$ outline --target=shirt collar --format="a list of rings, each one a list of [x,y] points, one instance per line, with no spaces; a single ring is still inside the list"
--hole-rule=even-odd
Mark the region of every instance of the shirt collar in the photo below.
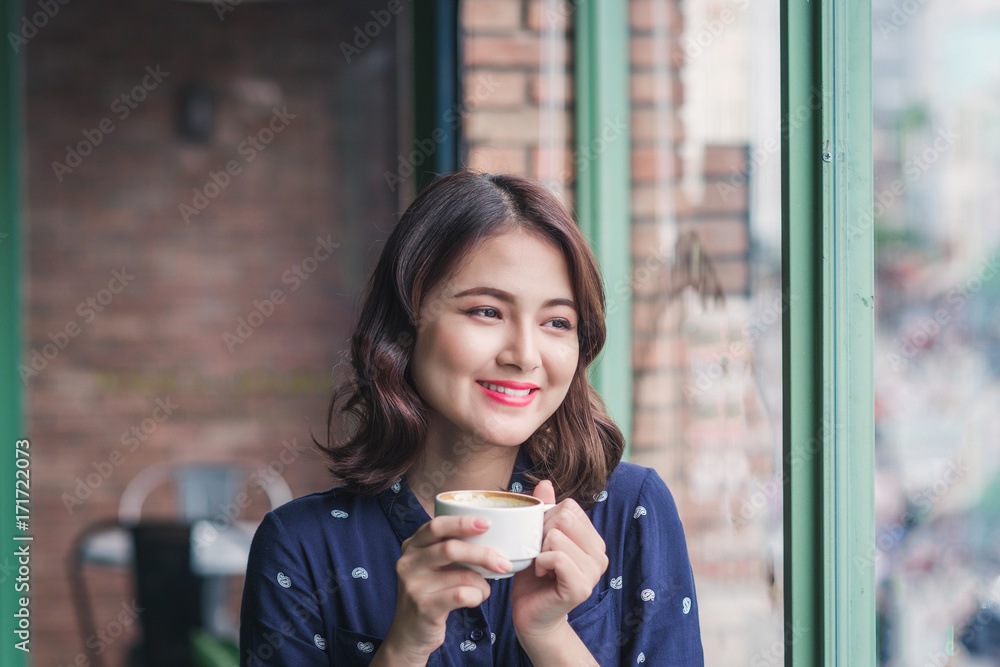
[[[409,538],[424,524],[431,518],[420,504],[408,484],[405,477],[400,477],[392,486],[375,496],[393,531],[401,542]],[[533,489],[526,477],[526,471],[533,467],[525,447],[520,447],[518,453],[507,489],[516,492],[530,494]]]

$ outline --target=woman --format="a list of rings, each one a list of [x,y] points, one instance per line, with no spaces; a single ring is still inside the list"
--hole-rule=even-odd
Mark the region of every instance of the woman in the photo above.
[[[437,180],[414,201],[388,239],[372,278],[351,343],[352,378],[338,390],[330,404],[329,468],[341,486],[295,500],[268,514],[254,538],[244,591],[241,632],[241,665],[635,665],[703,665],[694,583],[679,517],[668,489],[653,470],[620,461],[625,442],[587,378],[587,369],[605,343],[604,296],[594,256],[564,207],[541,184],[519,177],[458,172]],[[460,540],[489,529],[486,522],[470,517],[432,517],[435,494],[454,489],[502,489],[532,494],[556,506],[545,515],[542,550],[532,566],[507,579],[489,580],[457,563],[471,563],[502,575],[511,565],[498,552]]]

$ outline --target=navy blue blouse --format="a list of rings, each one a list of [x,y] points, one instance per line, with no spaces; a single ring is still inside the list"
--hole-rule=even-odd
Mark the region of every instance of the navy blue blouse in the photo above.
[[[430,519],[402,478],[377,497],[365,497],[336,488],[294,500],[268,514],[256,532],[251,549],[242,602],[240,649],[240,666],[368,665],[392,623],[397,591],[396,562],[401,554],[401,543]],[[570,624],[602,667],[617,665],[696,666],[704,665],[694,581],[679,515],[670,492],[654,470],[623,462],[618,465],[588,515],[605,542],[610,565],[589,598],[568,614]],[[510,594],[512,579],[490,580],[491,594],[479,608],[454,610],[448,618],[446,642],[430,656],[428,666],[528,666],[532,664],[517,642],[511,615]],[[510,490],[529,493],[520,456],[511,479]]]

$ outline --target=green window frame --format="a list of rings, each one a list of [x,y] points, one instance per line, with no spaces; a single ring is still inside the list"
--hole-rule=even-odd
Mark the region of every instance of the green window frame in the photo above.
[[[875,665],[874,566],[870,557],[874,542],[874,400],[873,377],[874,298],[874,234],[870,223],[873,197],[871,71],[871,8],[869,0],[796,3],[781,0],[782,217],[783,288],[790,304],[783,316],[783,418],[785,663],[790,666]],[[579,2],[575,16],[577,113],[576,138],[578,150],[597,140],[602,121],[617,114],[628,119],[628,3]],[[577,179],[578,218],[604,268],[607,287],[629,274],[628,145],[608,147]],[[609,341],[593,379],[619,424],[631,423],[630,308],[622,301],[608,316]]]
[[[0,442],[0,489],[4,489],[6,498],[13,500],[15,465],[15,441],[25,435],[22,430],[23,394],[17,367],[22,355],[22,326],[20,209],[22,186],[21,159],[22,149],[21,116],[22,86],[21,58],[6,43],[0,51],[0,158],[0,360]],[[0,577],[0,626],[4,633],[4,641],[0,641],[0,664],[20,667],[25,664],[26,653],[15,648],[12,619],[19,608],[18,598],[26,594],[15,590],[15,576]],[[0,13],[0,34],[16,33],[21,13],[20,2],[7,1]],[[13,516],[7,516],[0,524],[0,554],[12,554],[19,543],[14,540],[15,530]]]

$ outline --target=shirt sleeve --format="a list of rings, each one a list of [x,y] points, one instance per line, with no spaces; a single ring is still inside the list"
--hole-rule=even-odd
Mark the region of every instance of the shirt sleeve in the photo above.
[[[672,496],[666,485],[654,470],[649,470],[639,492],[625,538],[626,566],[623,573],[622,622],[620,633],[621,665],[649,664],[659,666],[695,667],[704,665],[694,580],[681,521]]]
[[[327,643],[316,588],[299,544],[290,538],[280,521],[273,512],[266,515],[255,534],[250,551],[241,607],[240,634],[240,667],[307,667],[331,664],[326,649]]]

